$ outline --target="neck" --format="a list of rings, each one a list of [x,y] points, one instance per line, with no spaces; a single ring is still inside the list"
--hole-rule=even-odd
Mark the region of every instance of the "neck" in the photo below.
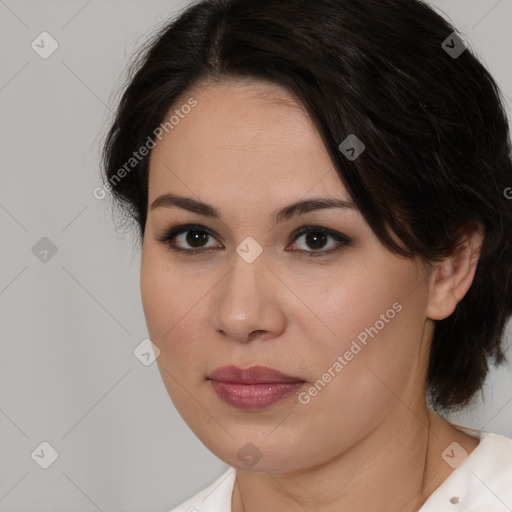
[[[410,512],[417,511],[436,488],[443,483],[453,470],[441,457],[442,452],[455,440],[469,453],[477,446],[478,440],[458,430],[428,409],[425,403],[412,410],[402,405],[402,417],[398,422],[396,416],[380,426],[345,452],[338,454],[321,465],[283,473],[256,472],[237,470],[237,478],[232,498],[232,512],[253,512],[264,510],[268,512],[286,511],[330,512],[347,510],[354,512],[372,510]]]

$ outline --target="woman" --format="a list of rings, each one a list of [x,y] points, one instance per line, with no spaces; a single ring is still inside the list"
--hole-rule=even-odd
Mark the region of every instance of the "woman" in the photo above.
[[[496,83],[449,24],[424,3],[414,0],[205,0],[192,5],[148,43],[124,94],[105,145],[105,185],[138,229],[142,245],[141,288],[144,311],[163,381],[176,408],[200,440],[230,467],[222,477],[173,511],[221,512],[366,510],[439,512],[445,510],[493,512],[512,509],[512,440],[494,433],[473,431],[449,423],[442,415],[469,405],[483,385],[490,361],[503,362],[502,336],[512,309],[512,204],[504,192],[512,181],[508,123]]]

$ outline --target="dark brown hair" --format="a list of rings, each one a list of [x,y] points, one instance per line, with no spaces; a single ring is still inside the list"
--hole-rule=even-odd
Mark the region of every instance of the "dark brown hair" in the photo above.
[[[134,220],[143,237],[148,205],[148,157],[140,160],[119,179],[119,172],[137,150],[148,142],[176,100],[195,85],[227,79],[253,78],[284,86],[303,103],[320,132],[345,188],[377,236],[390,250],[405,257],[419,256],[428,262],[438,262],[455,251],[462,235],[480,225],[486,232],[473,284],[452,315],[436,323],[428,370],[428,398],[435,409],[447,411],[468,405],[485,380],[491,358],[497,363],[504,361],[502,339],[506,322],[512,311],[512,203],[503,193],[512,183],[512,167],[509,128],[499,88],[469,47],[460,53],[462,40],[457,38],[453,25],[420,0],[203,0],[190,5],[151,39],[136,60],[104,146],[104,179],[126,219]],[[338,147],[352,133],[365,144],[366,149],[356,160],[349,160]],[[401,243],[391,239],[394,232]]]

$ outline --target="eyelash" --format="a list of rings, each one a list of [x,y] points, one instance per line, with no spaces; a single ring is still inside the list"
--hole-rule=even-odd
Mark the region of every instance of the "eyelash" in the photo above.
[[[172,227],[162,235],[155,236],[155,240],[165,244],[171,249],[176,252],[183,253],[190,256],[207,254],[213,248],[199,249],[183,249],[175,246],[172,242],[175,237],[181,234],[191,231],[195,231],[205,233],[211,237],[216,238],[215,234],[205,227],[197,225],[179,225]],[[293,241],[305,234],[316,233],[324,234],[334,239],[338,243],[335,248],[323,251],[314,251],[294,250],[288,252],[308,253],[310,257],[326,256],[339,251],[344,247],[351,243],[350,238],[338,232],[319,226],[303,226],[294,232],[291,241]]]

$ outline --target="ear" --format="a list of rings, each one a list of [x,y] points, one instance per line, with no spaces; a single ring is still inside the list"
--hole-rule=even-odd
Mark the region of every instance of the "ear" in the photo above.
[[[472,284],[478,261],[484,236],[482,227],[464,235],[459,248],[454,254],[441,262],[433,264],[433,271],[430,277],[429,294],[427,309],[427,317],[433,320],[441,320],[451,315],[455,309],[457,304],[464,296]]]

